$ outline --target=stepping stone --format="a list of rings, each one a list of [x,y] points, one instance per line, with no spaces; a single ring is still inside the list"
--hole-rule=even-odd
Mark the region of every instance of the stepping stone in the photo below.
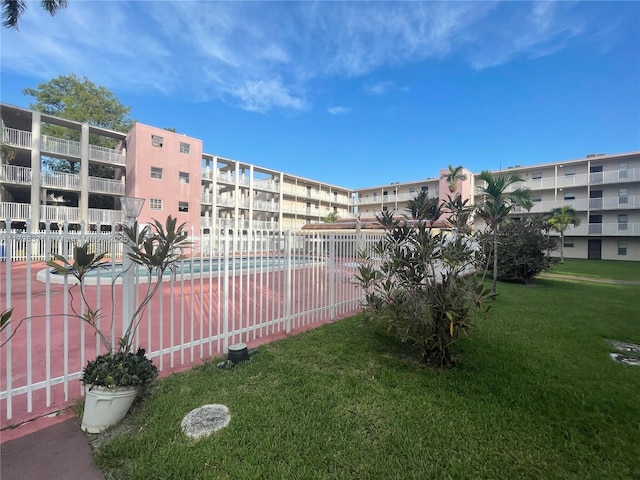
[[[627,365],[636,366],[640,366],[640,358],[616,353],[611,353],[610,355],[613,360]]]
[[[182,421],[181,426],[183,431],[187,436],[195,439],[199,439],[219,430],[225,427],[229,424],[231,416],[229,410],[226,406],[219,404],[212,404],[202,406],[193,410],[186,415]]]
[[[627,352],[636,354],[640,354],[640,345],[614,340],[607,339],[606,342],[610,345],[618,350],[623,352]]]

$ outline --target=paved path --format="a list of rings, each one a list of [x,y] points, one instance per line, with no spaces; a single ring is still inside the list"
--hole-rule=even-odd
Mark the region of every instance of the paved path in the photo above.
[[[574,275],[551,273],[544,273],[539,275],[540,278],[546,278],[568,280],[580,281],[596,283],[600,283],[622,285],[627,285],[640,286],[640,281],[632,281],[620,280],[601,278],[580,276]]]
[[[35,430],[19,438],[13,438],[19,432],[3,431],[1,435],[2,443],[0,447],[0,479],[5,480],[104,480],[104,475],[93,463],[91,457],[91,449],[87,438],[80,428],[79,420],[72,412],[68,411],[57,419],[49,418],[38,419],[30,424],[21,426],[14,430],[22,429]]]

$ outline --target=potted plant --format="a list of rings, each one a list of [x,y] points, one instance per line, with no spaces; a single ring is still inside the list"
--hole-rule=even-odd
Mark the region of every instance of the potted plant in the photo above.
[[[123,319],[127,326],[123,335],[115,343],[111,337],[111,324],[108,329],[100,328],[100,312],[91,305],[86,296],[85,277],[89,271],[104,267],[104,254],[89,253],[89,243],[74,248],[72,261],[56,253],[47,264],[59,274],[73,276],[79,284],[82,307],[80,312],[72,302],[71,307],[74,315],[91,327],[99,337],[106,352],[89,361],[82,372],[81,381],[87,387],[82,429],[90,433],[97,433],[119,422],[126,414],[136,397],[141,398],[158,375],[158,371],[143,349],[133,350],[135,335],[146,308],[161,286],[164,273],[169,270],[174,272],[178,262],[186,258],[181,254],[182,248],[188,245],[184,224],[177,226],[177,219],[168,216],[164,227],[158,220],[140,230],[136,221],[131,225],[122,224],[121,234],[128,259],[145,270],[148,277],[145,290],[138,305],[134,308],[131,318]]]

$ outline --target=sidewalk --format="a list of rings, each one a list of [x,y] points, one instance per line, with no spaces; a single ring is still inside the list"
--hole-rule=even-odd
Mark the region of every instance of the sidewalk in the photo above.
[[[91,459],[91,450],[87,438],[80,428],[79,420],[72,412],[68,411],[59,416],[41,418],[15,428],[0,432],[0,479],[8,480],[105,480],[102,472],[95,467]]]

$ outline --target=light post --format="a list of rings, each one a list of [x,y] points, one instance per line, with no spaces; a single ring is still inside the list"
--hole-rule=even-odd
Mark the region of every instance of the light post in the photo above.
[[[123,243],[122,262],[123,271],[122,288],[123,295],[122,316],[123,320],[122,325],[122,334],[125,335],[131,324],[134,310],[135,285],[134,266],[129,254],[132,253],[131,247],[126,238]],[[122,208],[125,218],[124,224],[131,229],[134,226],[136,219],[140,214],[145,200],[141,198],[131,197],[124,197],[121,201]]]

